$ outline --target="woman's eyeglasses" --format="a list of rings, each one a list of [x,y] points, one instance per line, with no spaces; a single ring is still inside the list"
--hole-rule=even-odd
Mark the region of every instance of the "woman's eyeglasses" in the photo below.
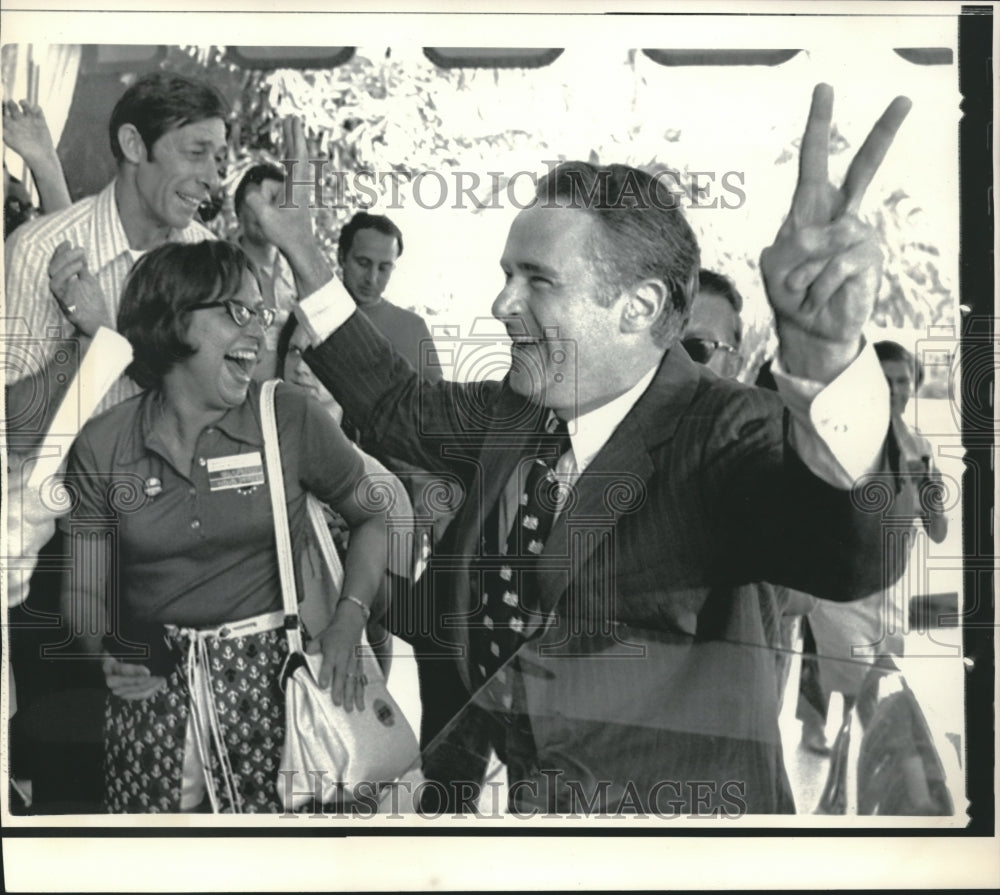
[[[186,310],[195,310],[225,307],[230,316],[239,328],[247,325],[253,317],[258,317],[262,327],[266,329],[272,325],[276,317],[276,310],[268,307],[262,307],[258,309],[252,309],[241,303],[234,300],[219,301],[202,303],[189,306]]]
[[[721,350],[739,357],[739,352],[737,348],[727,343],[717,340],[690,337],[683,339],[681,343],[691,358],[699,364],[706,364],[717,351]]]

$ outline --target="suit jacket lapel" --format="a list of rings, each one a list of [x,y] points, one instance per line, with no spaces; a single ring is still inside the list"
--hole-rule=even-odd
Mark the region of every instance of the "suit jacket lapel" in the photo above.
[[[599,533],[618,525],[619,517],[640,508],[649,482],[656,470],[653,452],[672,437],[681,419],[695,397],[702,372],[681,348],[675,348],[667,353],[653,381],[575,484],[575,501],[557,519],[543,552],[545,563],[539,582],[539,614],[531,619],[528,632],[535,630],[566,591],[569,580],[584,584],[582,572],[591,556],[603,540]],[[586,536],[588,528],[595,536]]]

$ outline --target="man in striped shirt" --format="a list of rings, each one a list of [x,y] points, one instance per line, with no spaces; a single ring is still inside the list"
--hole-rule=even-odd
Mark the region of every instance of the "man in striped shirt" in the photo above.
[[[91,414],[101,412],[135,393],[136,387],[121,375],[129,359],[102,346],[109,343],[97,335],[103,326],[114,331],[123,285],[135,261],[145,252],[167,241],[196,242],[215,237],[194,218],[198,208],[220,184],[219,170],[226,158],[228,103],[211,85],[160,71],[143,77],[125,92],[113,110],[109,124],[110,145],[119,166],[114,180],[100,193],[19,227],[5,244],[4,374],[6,389],[7,506],[8,531],[4,552],[8,608],[17,607],[8,618],[13,633],[12,654],[17,671],[19,703],[25,708],[51,690],[81,684],[80,669],[71,661],[38,661],[43,643],[58,644],[62,635],[57,628],[38,629],[37,612],[57,612],[60,568],[66,568],[66,551],[51,540],[59,507],[46,500],[47,489],[39,482],[54,455],[64,456],[77,432]],[[43,574],[31,575],[38,563]],[[87,354],[96,336],[95,351]]]
[[[166,241],[197,242],[214,236],[194,219],[198,207],[219,184],[219,166],[225,161],[227,102],[212,86],[161,71],[143,77],[127,90],[113,110],[109,126],[110,144],[118,164],[118,175],[104,190],[57,213],[42,217],[16,230],[5,246],[6,274],[7,359],[6,363],[8,435],[43,434],[99,326],[114,328],[122,288],[133,263],[146,251]],[[104,396],[97,409],[102,411],[136,392],[133,384],[120,377]]]

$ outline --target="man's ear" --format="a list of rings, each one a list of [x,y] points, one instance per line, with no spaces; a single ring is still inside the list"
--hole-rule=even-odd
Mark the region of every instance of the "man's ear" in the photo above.
[[[629,292],[622,306],[620,325],[622,332],[633,333],[649,330],[659,318],[669,297],[669,290],[663,281],[656,279],[647,279],[636,284]]]
[[[147,150],[143,139],[134,125],[130,123],[124,123],[118,130],[117,137],[124,159],[133,164],[138,164],[147,159]]]

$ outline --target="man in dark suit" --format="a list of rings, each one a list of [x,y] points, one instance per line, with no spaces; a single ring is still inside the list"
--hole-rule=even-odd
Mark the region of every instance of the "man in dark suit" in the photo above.
[[[451,809],[472,811],[490,748],[507,764],[510,809],[516,812],[702,814],[793,811],[781,760],[773,661],[766,651],[753,583],[765,579],[842,601],[872,593],[903,568],[880,548],[883,513],[902,511],[891,474],[862,491],[850,487],[865,474],[889,473],[888,394],[875,356],[860,334],[876,295],[881,261],[872,230],[856,219],[859,202],[909,107],[902,98],[890,105],[850,168],[843,189],[832,187],[825,172],[833,92],[822,84],[814,94],[791,213],[761,261],[781,343],[777,395],[720,379],[674,347],[683,332],[700,264],[695,236],[656,179],[628,167],[565,164],[539,182],[537,202],[517,215],[500,262],[507,280],[492,309],[512,338],[511,369],[502,382],[428,384],[358,313],[311,245],[307,218],[273,210],[273,235],[312,288],[296,312],[314,339],[305,359],[363,428],[363,445],[460,478],[466,496],[425,577],[419,624],[396,625],[421,645],[421,688],[425,714],[423,770]],[[435,725],[464,705],[432,740]],[[554,462],[554,472],[538,474],[536,464]],[[533,486],[532,469],[552,486]],[[559,432],[559,420],[569,424],[569,444]]]

